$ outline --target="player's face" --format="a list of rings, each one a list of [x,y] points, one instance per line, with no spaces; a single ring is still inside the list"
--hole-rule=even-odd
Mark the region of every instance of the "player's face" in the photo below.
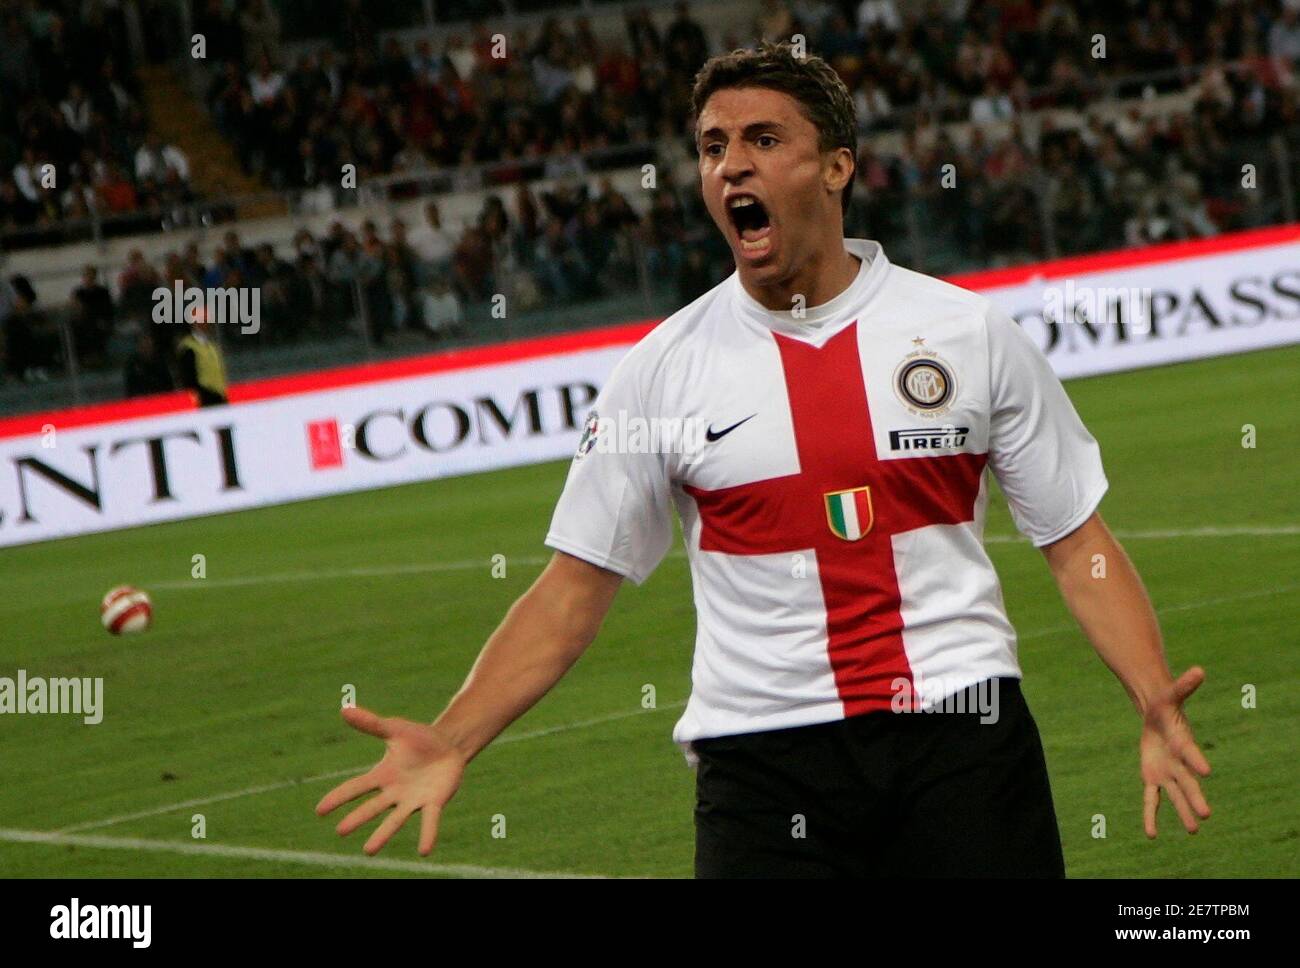
[[[839,190],[848,177],[838,153],[820,151],[817,127],[804,116],[797,99],[778,91],[753,87],[722,89],[709,97],[698,120],[700,185],[708,211],[728,241],[741,275],[760,285],[788,279],[798,271],[820,238],[830,232],[837,240],[841,234]]]

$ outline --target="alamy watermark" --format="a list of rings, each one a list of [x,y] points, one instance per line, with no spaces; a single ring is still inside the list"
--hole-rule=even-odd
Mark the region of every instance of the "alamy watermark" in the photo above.
[[[1152,320],[1153,290],[1149,288],[1126,286],[1105,287],[1077,286],[1068,278],[1063,286],[1048,286],[1043,289],[1044,318],[1066,323],[1088,324],[1094,327],[1121,327],[1134,334],[1145,334],[1151,332]]]
[[[0,714],[66,714],[81,715],[85,724],[94,725],[102,722],[103,708],[103,678],[77,678],[28,676],[26,669],[18,669],[16,678],[0,677]]]
[[[221,325],[238,325],[242,334],[256,334],[260,329],[260,288],[242,287],[206,287],[184,286],[177,280],[171,288],[158,286],[152,293],[153,302],[152,319],[155,324],[192,324],[200,322]]]
[[[594,411],[588,416],[576,456],[580,460],[593,450],[599,453],[638,454],[680,454],[684,463],[691,463],[699,459],[705,445],[716,438],[706,420],[692,417],[665,418],[630,415],[623,409],[611,416],[602,416]]]
[[[50,938],[57,940],[130,940],[134,949],[150,948],[152,906],[147,904],[102,905],[83,904],[74,896],[68,905],[56,905],[51,910]]]
[[[975,684],[954,688],[947,685],[942,677],[923,677],[919,671],[914,671],[911,677],[896,677],[891,684],[891,711],[897,713],[980,713],[980,724],[996,723],[999,718],[999,678],[991,677]]]

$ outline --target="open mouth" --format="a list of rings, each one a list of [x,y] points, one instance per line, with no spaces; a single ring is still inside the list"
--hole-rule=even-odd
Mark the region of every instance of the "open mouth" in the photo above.
[[[727,210],[741,243],[742,251],[748,255],[761,255],[771,248],[771,226],[768,213],[763,203],[753,196],[745,195],[737,195],[727,201]]]

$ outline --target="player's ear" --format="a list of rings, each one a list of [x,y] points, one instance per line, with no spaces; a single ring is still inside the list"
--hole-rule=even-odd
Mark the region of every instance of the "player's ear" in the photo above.
[[[823,171],[823,181],[828,193],[834,194],[844,189],[854,176],[856,166],[852,151],[846,147],[839,147],[827,152],[827,162]]]

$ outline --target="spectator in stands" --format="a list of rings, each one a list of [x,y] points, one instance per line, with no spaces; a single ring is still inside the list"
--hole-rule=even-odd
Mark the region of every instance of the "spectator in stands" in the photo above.
[[[854,94],[854,99],[859,123],[868,131],[875,129],[889,119],[893,111],[893,106],[885,89],[877,84],[870,75],[863,77]]]
[[[434,51],[431,43],[428,38],[421,38],[417,42],[410,58],[410,68],[412,77],[415,83],[425,87],[432,87],[438,83],[440,79],[442,64],[442,59]]]
[[[25,93],[36,85],[36,68],[28,35],[16,9],[8,7],[4,12],[3,26],[0,30],[0,85],[19,94]]]
[[[613,241],[603,228],[601,210],[597,201],[591,198],[582,205],[568,232],[577,253],[581,256],[586,275],[584,280],[586,292],[594,296],[600,295],[604,289],[601,280],[614,250]]]
[[[976,124],[988,124],[998,121],[1005,121],[1013,117],[1015,109],[1012,99],[1005,91],[1000,90],[991,78],[985,81],[983,92],[971,101],[970,112],[970,120]]]
[[[601,178],[598,186],[599,192],[597,199],[600,208],[605,229],[612,234],[639,225],[640,218],[630,204],[625,196],[615,188],[611,179],[607,176]]]
[[[1193,173],[1184,173],[1174,178],[1169,188],[1171,212],[1175,237],[1182,239],[1211,237],[1218,234],[1218,229],[1210,217],[1199,179]]]
[[[463,332],[463,308],[449,284],[446,274],[436,273],[420,293],[421,320],[426,331],[433,338],[441,338]]]
[[[361,243],[361,256],[358,266],[357,278],[363,299],[363,319],[367,326],[369,337],[375,346],[383,346],[388,334],[394,327],[394,305],[388,275],[390,261],[388,248],[378,236],[373,222],[368,222]]]
[[[201,256],[197,242],[191,241],[186,245],[181,257],[183,269],[187,278],[193,281],[193,285],[204,286],[207,270]]]
[[[297,276],[296,280],[298,303],[302,308],[306,323],[317,335],[330,336],[337,332],[332,326],[335,320],[331,315],[330,284],[326,275],[322,255],[319,249],[314,248],[298,249],[295,264]]]
[[[676,17],[667,29],[664,36],[666,60],[669,70],[692,79],[708,58],[709,47],[703,28],[690,17],[689,4],[680,1],[676,6]]]
[[[13,179],[0,176],[0,230],[13,230],[33,225],[36,221],[39,210],[37,205],[25,197],[19,190]]]
[[[902,28],[903,24],[894,0],[863,0],[858,7],[857,16],[858,27],[863,36],[869,37],[877,30],[891,34],[896,33]]]
[[[714,287],[720,279],[714,277],[713,268],[709,263],[706,255],[700,247],[692,246],[687,252],[677,279],[677,298],[683,305],[692,301]]]
[[[343,10],[336,23],[336,42],[341,49],[350,50],[374,47],[376,30],[372,17],[366,7],[365,0],[344,0]]]
[[[280,55],[280,19],[273,6],[265,0],[249,0],[239,18],[239,25],[242,37],[243,47],[246,57],[265,57],[277,62]]]
[[[331,307],[330,317],[336,321],[359,319],[363,311],[357,300],[358,289],[367,279],[371,269],[366,265],[365,255],[354,233],[344,230],[340,223],[336,223],[338,239],[328,261],[327,276],[330,286],[329,303]]]
[[[268,54],[262,53],[258,59],[256,69],[248,74],[248,84],[249,92],[256,107],[267,111],[274,107],[285,88],[285,75],[276,69]]]
[[[224,358],[220,347],[210,332],[210,323],[201,315],[197,320],[189,324],[188,333],[178,342],[176,350],[180,387],[195,392],[200,407],[226,404],[228,400],[226,368]]]
[[[507,263],[511,258],[511,233],[509,217],[500,196],[490,195],[485,201],[479,217],[479,224],[483,229],[490,244],[493,266],[499,266]]]
[[[246,276],[252,272],[257,260],[256,254],[252,248],[243,245],[237,232],[233,230],[227,230],[223,236],[223,249],[229,264]]]
[[[190,172],[188,159],[180,149],[171,144],[165,144],[156,133],[151,131],[135,155],[135,171],[136,179],[141,182],[150,181],[158,183],[164,183],[174,179],[184,182],[189,182]]]
[[[661,191],[655,194],[645,225],[648,247],[646,254],[649,274],[654,279],[675,280],[682,264],[685,223],[681,207],[675,194],[668,191]]]
[[[272,244],[264,243],[256,248],[256,266],[247,283],[260,291],[261,325],[254,340],[276,343],[294,340],[298,337],[305,321],[301,317],[296,284],[296,271],[292,265],[278,257]]]
[[[594,275],[585,257],[566,234],[564,221],[553,217],[547,221],[540,239],[534,265],[551,295],[560,300],[566,302],[591,294],[595,288]]]
[[[300,259],[305,257],[319,259],[324,257],[322,244],[305,228],[300,228],[295,234],[293,240],[293,246],[296,256]]]
[[[99,281],[97,268],[93,265],[86,265],[83,270],[81,286],[74,291],[72,322],[74,344],[80,364],[103,365],[107,344],[112,335],[114,327],[114,307],[110,290]]]
[[[96,209],[97,201],[94,189],[79,172],[74,170],[66,188],[59,197],[59,205],[65,218],[69,221],[86,218]]]
[[[33,147],[27,146],[23,151],[21,160],[13,166],[12,173],[13,180],[18,189],[27,200],[35,205],[39,202],[41,190],[42,172],[42,164],[38,159],[36,151]]]
[[[406,222],[399,218],[394,218],[390,224],[390,241],[385,249],[386,276],[391,313],[391,319],[394,329],[419,328],[418,309],[415,305],[415,295],[418,284],[417,267],[419,260],[407,238]]]
[[[7,364],[6,343],[5,337],[8,327],[8,320],[16,309],[18,297],[12,282],[0,276],[0,364]]]
[[[486,302],[495,290],[492,244],[487,232],[479,225],[467,228],[453,253],[453,280],[459,296],[467,302]]]
[[[795,21],[787,5],[781,0],[764,0],[755,25],[756,32],[760,38],[772,42],[788,42],[795,31]]]
[[[45,315],[36,305],[37,297],[30,282],[25,276],[17,275],[10,279],[10,304],[3,322],[4,367],[11,376],[25,382],[47,382],[50,375],[49,371],[57,366],[59,351],[59,336]]]
[[[152,318],[153,296],[154,290],[163,284],[158,271],[145,260],[143,253],[140,249],[133,249],[129,254],[128,263],[120,275],[118,281],[118,298],[122,315],[126,320],[143,321]]]
[[[92,92],[92,100],[97,111],[111,122],[117,123],[127,118],[136,107],[135,100],[125,85],[118,76],[116,64],[112,57],[106,57],[100,67],[99,76]]]
[[[662,49],[660,34],[651,17],[647,8],[643,7],[628,8],[625,14],[625,22],[630,44],[634,52],[638,54],[644,52],[654,56],[658,55]]]
[[[194,30],[205,38],[207,60],[218,64],[242,62],[244,58],[242,34],[232,9],[228,8],[224,0],[206,0],[201,10],[195,9]]]
[[[80,82],[73,81],[69,86],[67,98],[60,102],[59,109],[69,128],[79,136],[84,137],[89,133],[92,117],[92,104]]]
[[[138,207],[139,198],[135,187],[122,165],[115,161],[107,163],[107,169],[102,179],[96,187],[100,211],[106,214],[119,214],[135,211]]]
[[[1149,192],[1149,187],[1145,189],[1138,187],[1132,191],[1139,196],[1137,211],[1125,223],[1125,234],[1126,244],[1133,247],[1148,245],[1171,239],[1173,224],[1163,200]],[[1148,181],[1138,172],[1131,172],[1130,178],[1145,185]]]
[[[1271,55],[1295,65],[1300,64],[1300,9],[1293,5],[1285,8],[1280,18],[1273,23],[1268,34],[1269,51]]]
[[[123,373],[125,396],[129,398],[146,395],[170,392],[176,387],[166,361],[158,351],[150,329],[143,324],[138,330],[133,351],[125,365]]]
[[[425,218],[423,223],[409,233],[408,241],[416,259],[416,275],[420,285],[425,285],[434,275],[449,271],[455,244],[453,233],[442,225],[440,210],[436,201],[429,200],[424,207]]]

